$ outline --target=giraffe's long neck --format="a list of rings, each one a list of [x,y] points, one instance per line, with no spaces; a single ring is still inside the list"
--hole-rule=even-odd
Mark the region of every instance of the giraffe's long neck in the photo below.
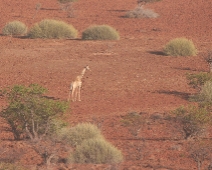
[[[81,77],[82,79],[86,71],[86,68],[84,68],[81,73]]]

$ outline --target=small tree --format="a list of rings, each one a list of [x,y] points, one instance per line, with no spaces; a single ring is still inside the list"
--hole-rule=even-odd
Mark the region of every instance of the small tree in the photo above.
[[[28,87],[21,85],[15,85],[11,88],[3,90],[3,95],[7,98],[8,102],[8,106],[1,111],[0,114],[6,120],[10,126],[13,133],[15,139],[17,140],[21,139],[21,135],[25,135],[31,139],[36,141],[43,138],[49,131],[52,120],[64,113],[68,106],[66,102],[57,101],[44,97],[43,95],[47,90],[41,86],[36,84],[32,84]]]
[[[207,109],[207,108],[196,106],[189,106],[188,108],[180,107],[173,111],[176,117],[176,120],[180,123],[180,127],[181,126],[185,136],[185,139],[194,138],[201,136],[206,129],[207,127],[207,125],[211,124],[212,119],[212,115],[210,113]]]

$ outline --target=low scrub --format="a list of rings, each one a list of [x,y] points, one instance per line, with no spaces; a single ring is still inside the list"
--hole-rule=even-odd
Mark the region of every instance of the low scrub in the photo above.
[[[62,4],[74,2],[79,1],[77,0],[58,0],[58,2]]]
[[[205,131],[208,125],[210,125],[212,122],[212,117],[209,110],[205,107],[195,106],[190,106],[186,108],[184,107],[180,107],[173,111],[176,117],[176,119],[180,124],[180,128],[181,126],[184,133],[186,139],[199,137],[204,134]]]
[[[135,10],[129,11],[127,12],[124,17],[129,18],[157,18],[159,15],[150,9],[145,9],[141,6],[139,6],[134,9]]]
[[[164,48],[164,52],[166,55],[173,56],[196,56],[197,54],[197,50],[194,45],[192,41],[185,38],[177,38],[175,39],[174,39],[167,43]]]
[[[115,147],[108,142],[103,139],[99,138],[95,138],[95,139],[84,140],[84,141],[82,144],[77,146],[75,151],[74,152],[70,157],[70,159],[72,162],[79,163],[92,163],[96,164],[119,163],[123,161],[123,157],[121,151],[120,151]]]
[[[27,33],[27,26],[23,23],[19,21],[13,21],[8,23],[3,27],[2,31],[3,35],[23,35]]]
[[[1,162],[0,165],[0,170],[27,170],[27,169],[23,167],[16,164],[9,163],[5,163]]]
[[[212,104],[212,81],[207,81],[203,86],[199,94],[197,95],[196,96],[196,100],[199,102],[201,102],[201,105],[207,106],[211,106]]]
[[[29,34],[28,33],[29,38],[48,38],[52,39],[56,38],[60,39],[65,38],[76,38],[78,33],[76,29],[73,26],[66,23],[62,21],[53,20],[49,20],[47,19],[45,20],[40,21],[42,22],[37,23],[30,29]]]
[[[67,143],[73,146],[79,145],[85,140],[96,138],[103,138],[102,134],[101,136],[101,131],[99,130],[97,126],[90,123],[81,123],[71,128],[65,128],[61,129],[58,135],[60,139],[61,139]]]
[[[105,25],[100,25],[98,26],[92,26],[83,31],[82,35],[82,39],[87,40],[117,40],[121,37],[119,37],[119,33],[113,28],[111,26]]]
[[[212,81],[212,74],[203,72],[199,72],[201,73],[191,74],[187,74],[186,77],[189,82],[188,83],[191,87],[201,90],[203,85],[208,81]]]

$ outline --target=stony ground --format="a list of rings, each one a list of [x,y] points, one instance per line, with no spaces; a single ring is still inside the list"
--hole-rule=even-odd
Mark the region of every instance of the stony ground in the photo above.
[[[165,0],[144,6],[152,9],[160,15],[157,19],[128,19],[123,17],[127,11],[134,9],[137,5],[135,0],[115,0],[111,1],[93,0],[86,1],[80,0],[74,4],[74,18],[67,17],[67,13],[61,10],[57,1],[45,0],[35,1],[13,0],[1,0],[0,5],[1,14],[0,29],[9,21],[18,20],[24,22],[29,28],[35,23],[47,18],[66,21],[71,24],[80,32],[77,40],[47,40],[20,38],[15,38],[0,36],[0,88],[16,84],[25,84],[38,83],[49,89],[48,95],[62,100],[67,100],[70,83],[82,70],[84,66],[89,65],[92,70],[86,72],[83,80],[82,91],[82,102],[70,102],[70,116],[67,120],[73,125],[79,122],[92,122],[100,126],[106,138],[122,151],[126,159],[122,164],[117,165],[117,169],[141,170],[160,169],[187,170],[196,169],[196,163],[190,158],[186,149],[187,143],[174,125],[166,117],[168,112],[180,106],[189,104],[187,99],[190,94],[195,93],[195,89],[188,87],[185,74],[209,70],[207,64],[204,60],[204,56],[211,47],[212,41],[211,7],[212,1],[208,0],[181,0],[175,1]],[[176,57],[164,56],[162,52],[163,46],[172,38],[185,37],[193,40],[199,52],[196,57]],[[122,38],[118,41],[81,41],[81,32],[89,26],[95,24],[109,24],[118,30]],[[133,135],[136,131],[123,126],[121,122],[123,116],[132,112],[136,112],[144,117],[144,121],[137,136]],[[2,119],[2,124],[0,136],[4,140],[5,146],[22,147],[20,142],[11,141],[11,135],[3,130],[6,125]],[[38,156],[29,148],[29,152],[22,156],[21,162],[25,164],[35,164],[39,162]],[[73,165],[71,169],[108,169],[111,165]],[[41,8],[36,15],[35,5],[41,3]],[[1,98],[1,106],[5,103]]]

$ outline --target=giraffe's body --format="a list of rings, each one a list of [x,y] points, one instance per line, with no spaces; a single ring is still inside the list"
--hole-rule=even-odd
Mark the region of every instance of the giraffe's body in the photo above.
[[[75,81],[72,82],[70,88],[69,96],[68,99],[69,102],[70,98],[70,94],[72,97],[72,101],[77,101],[77,97],[79,102],[80,100],[81,102],[80,93],[80,92],[82,84],[82,79],[84,75],[86,70],[90,70],[89,66],[88,66],[84,67],[84,68],[81,73],[81,75],[77,76],[75,80]]]

